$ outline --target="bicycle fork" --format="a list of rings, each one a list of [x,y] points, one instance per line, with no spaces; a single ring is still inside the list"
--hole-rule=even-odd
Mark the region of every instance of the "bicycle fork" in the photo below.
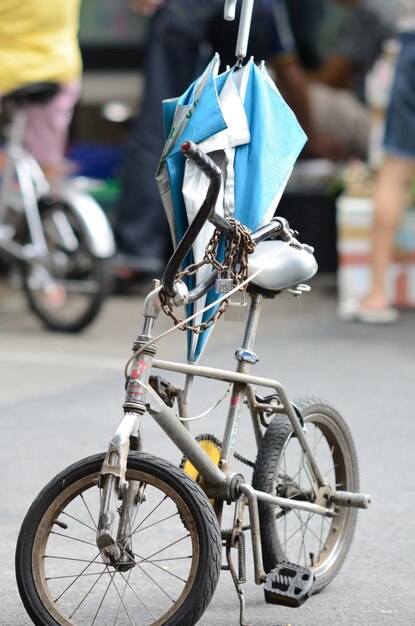
[[[139,484],[135,481],[126,481],[127,460],[130,447],[130,437],[137,431],[140,415],[135,413],[126,413],[122,421],[111,439],[108,451],[102,467],[100,479],[100,486],[102,490],[100,512],[97,529],[97,544],[105,563],[112,564],[128,563],[130,559],[128,551],[132,549],[128,538],[131,531],[131,524],[130,520],[134,518],[135,512],[139,502]],[[115,526],[118,518],[118,528]]]
[[[108,450],[101,469],[99,486],[102,490],[96,541],[104,563],[116,565],[118,569],[128,569],[134,565],[134,559],[132,555],[131,534],[132,530],[131,526],[138,507],[145,498],[141,484],[137,481],[126,480],[128,454],[131,449],[140,450],[140,423],[142,414],[146,411],[145,400],[145,389],[155,350],[154,346],[148,346],[139,356],[133,358],[131,373],[128,380],[124,405],[124,416],[110,440]],[[146,342],[137,340],[132,348],[134,352],[143,347]]]
[[[146,411],[159,417],[162,428],[171,435],[172,439],[183,453],[199,468],[209,483],[214,486],[215,492],[225,499],[234,500],[238,482],[243,479],[238,473],[227,477],[210,458],[203,455],[199,445],[188,431],[178,420],[174,412],[167,407],[148,384],[148,373],[151,368],[154,350],[147,350],[134,359],[127,388],[124,406],[125,414],[117,429],[111,438],[108,450],[101,469],[100,484],[102,491],[96,541],[104,562],[115,566],[119,569],[127,569],[134,565],[130,536],[132,523],[138,508],[145,499],[142,486],[138,481],[126,480],[128,454],[131,442],[140,442],[140,416]]]

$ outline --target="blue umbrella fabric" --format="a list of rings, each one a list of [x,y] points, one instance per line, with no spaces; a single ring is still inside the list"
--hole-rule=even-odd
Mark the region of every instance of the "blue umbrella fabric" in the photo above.
[[[217,89],[217,83],[220,59],[216,54],[203,73],[186,91],[183,95],[178,98],[163,102],[163,112],[166,140],[156,176],[156,180],[169,223],[174,245],[181,239],[188,225],[188,221],[182,193],[182,189],[185,161],[180,151],[180,147],[185,140],[191,140],[198,144],[208,137],[226,128],[226,124],[221,111]]]
[[[272,218],[296,160],[306,141],[306,137],[295,116],[282,97],[262,63],[257,67],[252,59],[241,68],[235,68],[219,75],[219,58],[216,54],[200,78],[196,80],[181,97],[163,103],[165,126],[167,138],[157,175],[157,180],[175,244],[180,239],[191,222],[205,196],[208,182],[192,162],[186,162],[179,150],[182,142],[189,139],[198,144],[219,166],[222,172],[222,185],[216,208],[217,212],[228,217],[233,217],[253,230]],[[188,334],[188,360],[196,363],[204,348],[211,329],[199,335]],[[208,223],[194,244],[191,259],[197,261],[201,259],[212,232],[212,226]],[[218,298],[213,289],[204,301],[200,301],[188,310],[189,315]],[[212,310],[195,319],[195,324],[205,321],[212,314]],[[202,268],[200,275],[195,277],[196,283],[203,279],[208,268]]]
[[[235,218],[253,230],[257,229],[260,224],[268,222],[273,216],[296,161],[307,139],[294,114],[285,102],[262,62],[258,68],[251,58],[242,71],[247,74],[246,87],[243,100],[251,136],[250,143],[239,147],[235,150],[234,170],[235,174]]]
[[[250,141],[250,134],[243,104],[239,91],[239,86],[235,79],[233,71],[229,71],[219,77],[217,82],[219,103],[226,123],[226,128],[200,142],[199,146],[219,167],[222,173],[221,182],[221,188],[215,210],[222,216],[230,217],[234,215],[234,164],[235,148]],[[185,203],[187,219],[191,222],[200,208],[201,200],[205,197],[209,183],[207,177],[190,161],[186,161],[182,190]],[[198,263],[203,259],[206,247],[214,231],[213,225],[207,223],[193,245],[193,254],[194,262]],[[189,334],[189,358],[197,360],[213,326],[200,335]],[[200,299],[193,306],[192,313],[196,313],[215,300],[217,296],[213,289],[207,296]],[[200,268],[195,277],[195,285],[203,280],[212,270],[208,264]],[[212,309],[203,317],[197,315],[193,324],[198,325],[214,313],[216,309]]]

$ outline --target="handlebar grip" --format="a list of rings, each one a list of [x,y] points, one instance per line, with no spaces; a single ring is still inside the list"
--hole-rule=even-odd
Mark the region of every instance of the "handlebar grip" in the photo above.
[[[169,261],[165,269],[162,280],[162,290],[170,296],[174,296],[175,291],[174,286],[175,277],[198,235],[211,214],[214,210],[220,189],[221,179],[221,172],[218,166],[192,141],[185,141],[181,147],[182,153],[194,163],[209,179],[209,186],[204,200],[198,212],[186,231]]]

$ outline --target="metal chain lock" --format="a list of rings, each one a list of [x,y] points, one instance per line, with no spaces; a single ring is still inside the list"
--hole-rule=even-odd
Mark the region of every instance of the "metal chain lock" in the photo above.
[[[254,251],[256,246],[250,235],[251,230],[233,218],[228,218],[228,223],[233,229],[232,234],[225,234],[217,227],[206,247],[203,259],[198,263],[194,263],[190,265],[176,275],[176,282],[193,275],[203,266],[209,263],[221,274],[225,274],[232,283],[232,289],[236,287],[247,278],[248,266],[248,255]],[[218,308],[209,319],[197,325],[185,323],[173,311],[171,300],[162,289],[159,294],[161,306],[164,313],[172,319],[175,325],[180,325],[180,330],[189,330],[196,334],[200,334],[217,322],[225,311],[230,301],[230,297],[223,299]],[[221,264],[217,258],[219,246],[224,236],[224,258]]]

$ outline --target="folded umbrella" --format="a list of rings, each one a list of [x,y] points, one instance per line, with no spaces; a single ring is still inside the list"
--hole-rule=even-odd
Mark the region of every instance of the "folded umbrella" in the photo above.
[[[242,67],[236,66],[219,75],[220,57],[216,54],[203,73],[180,97],[163,102],[163,109],[166,140],[156,177],[160,193],[169,222],[174,244],[179,241],[197,212],[205,196],[208,185],[207,179],[192,162],[186,162],[179,149],[185,140],[193,141],[216,162],[222,172],[222,184],[216,207],[218,214],[234,218],[252,230],[272,219],[296,160],[307,139],[295,116],[282,97],[262,62],[258,68],[252,58]],[[213,226],[207,223],[195,242],[185,265],[202,260],[206,246],[213,232]],[[188,360],[195,363],[199,359],[212,327],[198,335],[188,332]],[[206,297],[187,307],[188,315],[196,313],[217,299],[217,295],[213,289]],[[203,265],[188,282],[190,288],[201,281],[212,268]],[[196,326],[213,315],[211,310],[196,317],[192,324]]]

